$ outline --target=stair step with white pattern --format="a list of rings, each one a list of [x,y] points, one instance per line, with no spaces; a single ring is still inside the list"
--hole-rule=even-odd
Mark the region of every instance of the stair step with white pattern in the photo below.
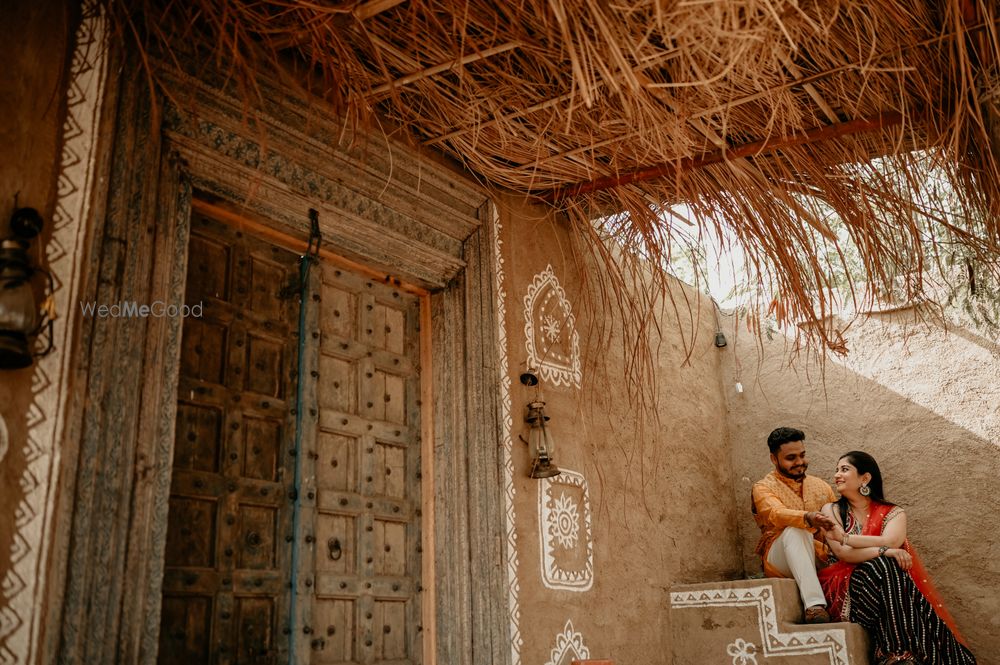
[[[803,610],[796,583],[792,580],[769,578],[673,586],[669,595],[674,665],[810,665],[869,665],[869,638],[863,628],[851,623],[802,624]]]

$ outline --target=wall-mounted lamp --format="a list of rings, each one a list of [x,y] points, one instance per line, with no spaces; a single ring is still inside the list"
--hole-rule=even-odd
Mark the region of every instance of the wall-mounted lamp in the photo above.
[[[0,240],[0,369],[20,369],[30,366],[34,358],[50,353],[53,344],[52,329],[54,315],[51,296],[54,286],[51,274],[39,267],[32,267],[28,254],[29,241],[40,233],[43,223],[40,214],[32,208],[18,208],[10,219],[11,237]],[[30,279],[37,273],[46,276],[47,295],[42,307],[37,306]],[[43,335],[46,339],[44,351],[33,352],[37,339]]]
[[[555,446],[554,442],[546,426],[546,422],[550,419],[544,412],[545,402],[538,399],[536,394],[536,399],[528,403],[525,420],[530,426],[527,441],[531,463],[529,477],[537,479],[553,477],[562,472],[553,462]],[[530,370],[520,376],[521,383],[527,386],[538,386],[538,377]]]
[[[713,313],[715,318],[716,328],[714,339],[714,346],[717,348],[725,348],[727,345],[727,340],[721,326],[719,314],[720,309],[718,304],[713,297],[712,301],[713,307]]]

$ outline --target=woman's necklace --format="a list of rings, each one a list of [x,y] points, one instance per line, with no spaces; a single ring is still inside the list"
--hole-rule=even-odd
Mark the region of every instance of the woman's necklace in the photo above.
[[[853,506],[851,509],[852,516],[854,517],[855,522],[859,525],[860,529],[863,529],[867,522],[871,509],[871,505],[870,502],[861,514]]]

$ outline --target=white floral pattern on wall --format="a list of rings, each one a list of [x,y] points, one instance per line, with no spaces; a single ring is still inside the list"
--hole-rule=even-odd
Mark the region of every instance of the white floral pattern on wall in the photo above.
[[[754,643],[746,641],[738,637],[735,641],[727,646],[727,654],[732,657],[732,665],[757,665],[756,655],[757,649]]]
[[[577,504],[563,492],[555,502],[553,509],[547,515],[549,533],[554,535],[559,545],[566,549],[571,549],[576,546],[579,532],[579,512],[577,508]]]
[[[535,276],[524,299],[527,366],[537,370],[542,380],[550,385],[580,387],[582,375],[578,333],[575,328],[575,318],[572,312],[572,307],[554,273],[552,266],[548,265],[545,270]]]
[[[582,474],[563,468],[561,475],[539,481],[539,517],[542,575],[543,584],[548,588],[582,592],[590,589],[593,583],[593,549],[589,493],[586,480]]]
[[[583,635],[575,630],[571,620],[567,620],[562,632],[556,636],[556,644],[551,652],[549,661],[544,665],[569,665],[574,660],[588,659],[590,655],[589,650],[583,643]]]

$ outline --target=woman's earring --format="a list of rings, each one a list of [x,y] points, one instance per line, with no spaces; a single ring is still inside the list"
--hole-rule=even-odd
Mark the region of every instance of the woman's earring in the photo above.
[[[859,488],[859,492],[861,495],[866,497],[870,495],[871,491],[868,485],[864,484]]]

